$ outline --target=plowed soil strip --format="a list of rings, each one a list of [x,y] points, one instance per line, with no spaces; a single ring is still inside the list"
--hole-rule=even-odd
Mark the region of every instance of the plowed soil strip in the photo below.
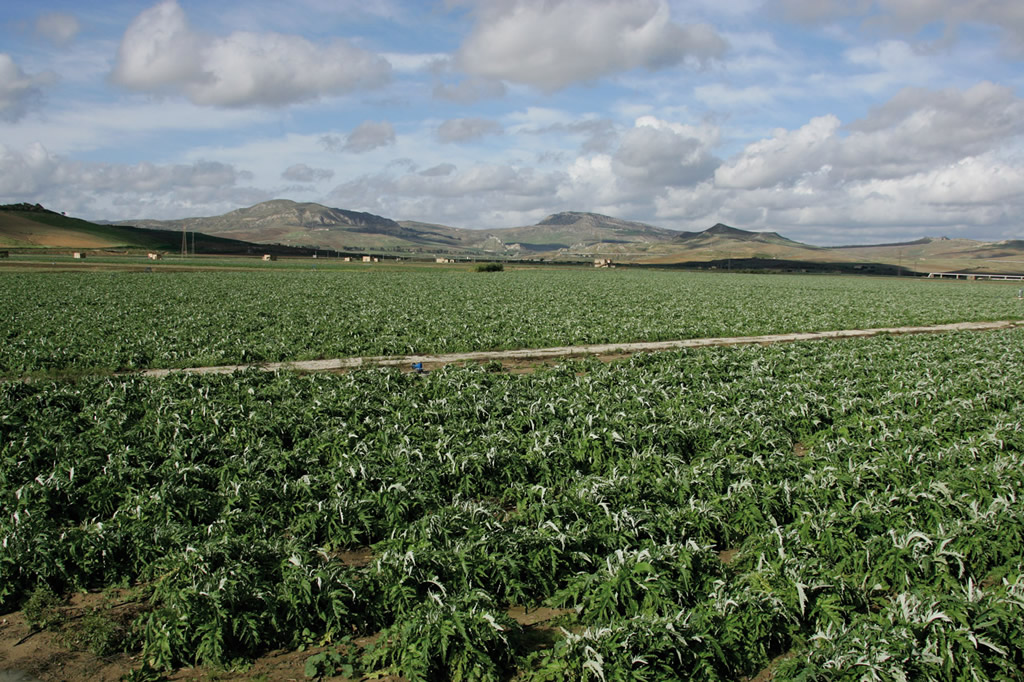
[[[814,340],[869,337],[884,334],[912,334],[1009,329],[1024,326],[1024,320],[988,322],[965,322],[932,326],[894,327],[859,330],[846,330],[737,337],[708,338],[650,342],[601,344],[532,349],[441,354],[359,357],[321,360],[232,365],[178,369],[152,369],[137,373],[145,376],[160,377],[177,372],[194,373],[226,373],[255,368],[269,371],[290,370],[305,372],[342,371],[364,367],[383,366],[411,367],[415,363],[422,363],[424,370],[451,364],[474,362],[484,363],[494,361],[518,364],[554,359],[588,356],[622,356],[642,352],[652,352],[712,346],[767,344]]]

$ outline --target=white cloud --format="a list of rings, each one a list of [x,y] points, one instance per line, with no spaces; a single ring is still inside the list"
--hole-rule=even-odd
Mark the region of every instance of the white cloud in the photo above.
[[[45,191],[58,184],[72,184],[84,191],[119,193],[147,193],[186,188],[221,187],[234,185],[240,180],[250,179],[249,174],[219,162],[199,161],[189,164],[155,164],[148,162],[132,164],[89,163],[73,160],[53,154],[40,143],[34,143],[21,151],[0,144],[0,170],[4,171],[0,179],[0,195],[9,197],[20,193],[33,194]]]
[[[596,206],[609,206],[625,200],[626,194],[620,189],[618,177],[613,169],[613,160],[611,154],[596,154],[588,156],[582,156],[575,159],[568,168],[568,182],[559,188],[559,195],[568,206],[575,207],[575,210],[597,210]]]
[[[964,233],[984,226],[989,235],[1019,233],[1015,217],[1024,207],[1024,202],[1009,190],[1011,183],[1021,177],[1021,170],[989,165],[987,159],[951,165],[945,169],[897,180],[857,182],[836,186],[816,174],[811,174],[792,186],[740,190],[716,187],[711,181],[694,187],[673,188],[655,200],[657,221],[670,223],[682,229],[703,229],[716,221],[752,229],[771,229],[791,238],[815,244],[865,243]],[[986,196],[971,196],[972,191],[1003,175],[999,192]],[[959,202],[942,192],[954,189]]]
[[[123,164],[81,162],[54,154],[37,142],[19,151],[0,143],[0,198],[6,201],[28,201],[60,206],[93,217],[137,217],[141,208],[161,206],[165,210],[180,210],[185,206],[237,207],[239,202],[253,203],[270,198],[265,192],[249,187],[239,187],[239,182],[251,180],[252,175],[229,165],[213,161],[199,161],[189,164],[157,164],[146,162]]]
[[[165,140],[180,135],[190,135],[200,131],[210,132],[242,129],[274,119],[274,112],[261,109],[203,109],[184,100],[156,101],[145,98],[132,97],[126,101],[115,101],[102,104],[80,103],[70,107],[48,107],[45,119],[35,117],[23,119],[18,126],[0,127],[0,142],[20,146],[27,140],[45,140],[47,148],[61,154],[98,150],[121,144],[130,144],[140,148],[148,148],[156,141]]]
[[[920,57],[907,42],[899,40],[888,40],[878,43],[858,46],[847,49],[843,56],[849,63],[860,66],[890,70],[905,69],[908,61],[919,61]]]
[[[506,114],[505,119],[511,123],[508,129],[512,132],[524,132],[541,129],[548,126],[568,125],[577,120],[576,116],[566,110],[534,106],[529,107]]]
[[[773,185],[809,170],[820,168],[831,156],[835,140],[835,134],[840,125],[839,119],[832,115],[813,118],[808,124],[795,131],[777,129],[771,138],[749,144],[740,155],[720,166],[715,172],[715,184],[720,187],[748,189]]]
[[[499,122],[492,120],[480,118],[458,118],[444,121],[437,129],[437,139],[443,143],[453,143],[464,142],[488,135],[500,134],[503,129]]]
[[[916,32],[935,22],[945,23],[948,32],[955,32],[963,25],[969,23],[984,23],[998,27],[1004,31],[1004,39],[1019,46],[1024,38],[1024,12],[1018,0],[929,0],[910,2],[903,0],[875,0],[880,15],[872,19],[872,23],[879,23],[898,30]]]
[[[380,147],[394,144],[396,140],[396,135],[392,124],[386,121],[367,121],[357,126],[343,141],[340,137],[333,135],[325,135],[320,138],[321,145],[329,152],[348,153],[364,153]]]
[[[379,55],[391,65],[395,72],[416,74],[414,73],[430,70],[438,63],[448,60],[448,55],[441,53],[401,53],[389,52]]]
[[[172,0],[167,0],[141,13],[127,29],[120,44],[113,72],[113,79],[125,87],[142,91],[187,88],[194,87],[212,79],[213,75],[205,68],[202,50],[208,39],[192,30],[181,7]]]
[[[1024,100],[1018,98],[1009,87],[985,81],[966,89],[949,88],[941,90],[928,90],[921,88],[906,88],[863,118],[850,124],[851,129],[863,132],[876,132],[897,126],[904,127],[900,134],[913,134],[918,145],[941,139],[948,146],[949,136],[953,137],[956,148],[964,144],[972,145],[969,151],[978,151],[973,145],[980,144],[985,148],[1004,138],[1024,132]]]
[[[293,182],[310,183],[319,182],[329,180],[334,177],[334,171],[329,169],[314,168],[302,163],[290,166],[281,173],[282,178]]]
[[[778,0],[784,13],[789,19],[804,23],[824,23],[847,17],[866,13],[872,5],[872,0]]]
[[[764,4],[765,0],[675,0],[674,4],[682,9],[691,11],[696,8],[700,10],[703,14],[720,15],[733,18],[754,13]]]
[[[694,184],[711,176],[719,162],[709,151],[718,141],[717,129],[709,126],[702,128],[670,123],[648,115],[637,120],[635,127],[624,134],[620,144],[613,157],[613,169],[620,178],[652,190],[663,187]]]
[[[861,19],[863,26],[871,30],[883,29],[894,32],[917,36],[924,28],[938,24],[943,27],[944,33],[941,43],[948,44],[954,41],[963,25],[980,24],[994,27],[1000,31],[1004,49],[1013,56],[1024,57],[1024,6],[1016,0],[782,0],[781,5],[789,18],[805,23],[824,23],[851,18]]]
[[[901,40],[888,40],[877,43],[857,46],[846,50],[843,55],[845,61],[858,72],[839,78],[826,78],[815,83],[815,87],[834,96],[842,97],[854,92],[878,95],[908,84],[922,86],[948,82],[947,64],[942,63],[937,57]]]
[[[339,185],[327,197],[335,204],[397,218],[422,220],[475,227],[497,227],[517,224],[519,217],[534,212],[544,214],[557,199],[557,189],[564,181],[564,173],[538,173],[535,169],[498,164],[477,164],[459,172],[452,164],[444,163],[423,172],[385,173],[364,175]]]
[[[618,131],[614,121],[607,118],[586,118],[573,120],[560,114],[541,116],[532,116],[527,112],[516,117],[520,122],[515,125],[516,132],[521,134],[570,136],[571,139],[580,140],[580,152],[585,154],[608,152],[618,140]],[[541,124],[537,127],[529,128],[525,120]],[[546,149],[545,154],[557,153]],[[545,122],[553,118],[557,122]]]
[[[450,160],[440,160],[422,170],[416,166],[389,164],[381,172],[360,174],[339,184],[326,198],[332,204],[394,217],[479,227],[498,227],[526,223],[558,210],[591,210],[641,219],[652,214],[653,198],[664,192],[666,187],[696,183],[710,176],[718,162],[711,153],[720,136],[718,126],[708,123],[693,125],[644,116],[619,137],[610,121],[602,119],[573,120],[568,113],[550,109],[530,109],[506,117],[508,135],[515,138],[514,146],[520,153],[510,153],[504,160],[491,163],[473,162],[473,155],[441,144],[417,150],[410,148],[415,136],[399,138],[397,153],[423,159],[451,153]],[[608,153],[589,152],[573,160],[571,149],[583,138],[597,134],[609,134]],[[529,152],[539,150],[564,151],[564,157],[548,159],[546,169],[536,168]],[[343,145],[343,138],[335,138],[334,147]]]
[[[36,143],[29,146],[21,152],[0,144],[0,196],[11,198],[22,196],[33,197],[43,188],[51,184],[61,162],[40,144]]]
[[[165,0],[142,13],[130,25],[122,38],[112,76],[116,83],[135,91],[181,93],[196,104],[212,106],[280,106],[328,95],[338,95],[357,89],[381,85],[389,79],[391,68],[386,60],[341,39],[320,46],[298,36],[275,33],[235,32],[223,37],[210,36],[192,29],[183,10],[175,0]]]
[[[642,67],[653,70],[680,64],[690,58],[701,60],[722,56],[726,48],[725,40],[711,27],[705,24],[681,25],[672,21],[668,5],[662,0],[510,0],[505,2],[483,3],[477,8],[477,23],[457,53],[456,64],[461,70],[474,75],[530,85],[549,92],[559,90],[577,82],[590,82],[601,77]]]
[[[806,175],[826,169],[833,181],[897,178],[923,172],[995,149],[1024,132],[1024,102],[1003,86],[982,82],[966,90],[950,89],[935,91],[918,88],[906,88],[861,119],[848,124],[848,134],[843,136],[839,119],[833,115],[818,117],[796,130],[777,129],[771,137],[747,145],[742,152],[719,167],[714,176],[718,187],[746,189],[796,183]]]
[[[753,143],[716,170],[714,180],[691,187],[673,187],[654,199],[658,217],[693,225],[709,218],[743,226],[778,230],[787,236],[831,243],[865,242],[885,231],[898,230],[901,238],[956,232],[982,226],[1012,234],[1024,205],[1020,187],[1024,185],[1024,102],[1003,86],[983,82],[965,90],[907,89],[844,128],[833,114],[814,118],[796,130],[778,129],[769,137]]]
[[[1002,147],[1013,137],[1024,134],[1024,100],[1017,98],[1009,88],[983,81],[966,90],[950,89],[934,91],[917,88],[906,88],[861,119],[850,124],[850,135],[842,142],[835,162],[850,177],[890,177],[919,172]]]
[[[28,75],[18,66],[10,55],[5,53],[0,53],[0,120],[16,121],[23,117],[30,109],[38,105],[42,98],[41,87],[52,83],[54,79],[53,74],[47,72],[33,76]]]
[[[68,170],[76,176],[77,185],[99,192],[126,193],[147,193],[186,189],[208,189],[234,186],[239,180],[249,179],[250,175],[220,162],[201,161],[188,165],[179,164],[161,165],[145,162],[130,165],[110,164],[74,164]]]
[[[35,9],[0,60],[0,116],[18,124],[0,126],[0,185],[16,199],[55,197],[88,206],[90,212],[209,214],[229,200],[251,203],[260,194],[323,202],[327,188],[336,188],[331,204],[398,217],[478,227],[517,224],[559,210],[592,210],[673,227],[700,230],[717,221],[799,237],[847,230],[847,242],[888,229],[887,242],[918,229],[941,233],[974,223],[1011,229],[1024,160],[1024,79],[993,48],[1000,38],[1009,41],[1016,25],[1009,2],[962,0],[976,18],[956,15],[952,0],[805,2],[798,0],[448,0],[449,13],[417,3],[392,3],[385,16],[371,16],[380,4],[305,0],[299,11],[264,4],[209,6],[187,1],[148,2],[100,20],[75,9],[88,32],[52,28],[52,40],[72,40],[71,49],[58,50],[37,39],[45,33]],[[806,22],[834,22],[813,30],[776,21],[781,3]],[[383,82],[391,70],[395,78],[380,92],[357,98],[358,89]],[[960,27],[964,40],[936,43],[947,25]],[[44,68],[61,74],[59,89],[48,90]],[[47,94],[46,115],[24,115]],[[933,7],[936,24],[920,24],[924,6]],[[594,83],[593,88],[556,92],[577,83]],[[34,139],[46,143],[43,152],[25,145]],[[307,102],[284,112],[280,105]]]
[[[1023,203],[1019,193],[1024,184],[1024,168],[1012,166],[990,154],[978,157],[969,157],[943,167],[894,179],[871,179],[860,184],[851,191],[851,196],[864,198],[881,197],[924,205],[955,207],[1012,201],[1018,204]]]
[[[431,177],[444,176],[451,175],[457,168],[454,164],[448,163],[442,163],[419,172],[420,175]]]
[[[425,192],[441,197],[455,197],[489,195],[499,194],[505,197],[526,197],[534,199],[553,193],[554,189],[548,181],[549,176],[535,171],[530,168],[519,168],[506,165],[488,164],[481,164],[469,168],[462,172],[454,172],[441,176],[426,176],[419,174],[408,174],[398,179],[394,186],[400,194],[415,194]]]
[[[35,33],[41,36],[58,46],[68,45],[77,35],[81,28],[79,21],[74,15],[57,12],[47,12],[38,17],[35,24]]]

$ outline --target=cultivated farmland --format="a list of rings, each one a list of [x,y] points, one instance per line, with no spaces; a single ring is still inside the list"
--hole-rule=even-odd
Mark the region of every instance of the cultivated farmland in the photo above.
[[[0,275],[0,291],[5,307],[4,345],[0,346],[0,375],[17,375],[50,371],[115,370],[301,360],[369,355],[452,352],[677,339],[1024,318],[1024,310],[1012,285],[912,280],[661,272],[657,271],[521,270],[487,274],[443,270],[379,270],[359,267],[341,270],[246,272],[133,272],[25,273]]]
[[[102,376],[0,382],[0,610],[39,608],[74,590],[102,590],[138,605],[115,647],[137,647],[155,670],[190,664],[236,667],[271,650],[307,648],[309,676],[387,672],[412,679],[742,680],[771,666],[777,679],[1024,679],[1024,340],[1024,329],[993,332],[808,342],[766,347],[711,348],[643,355],[613,362],[573,361],[527,374],[507,374],[497,365],[450,367],[423,375],[382,368],[326,376],[250,371],[228,375]],[[367,308],[341,305],[353,334],[325,322],[320,335],[288,336],[275,352],[338,354],[466,349],[622,339],[630,340],[1021,317],[1008,287],[900,281],[630,273],[505,272],[499,276],[368,273],[328,279],[309,272],[201,280],[166,315],[186,325],[201,301],[221,298],[175,363],[222,338],[226,356],[261,336],[259,323],[225,314],[253,301],[285,333],[308,313],[277,295],[313,287],[322,312],[356,290]],[[97,299],[94,311],[123,312],[124,339],[75,309],[69,318],[96,334],[74,346],[42,317],[21,317],[10,338],[50,339],[72,359],[61,364],[24,351],[7,371],[125,366],[101,360],[103,350],[146,330],[147,293],[164,302],[183,288],[155,288],[156,276],[99,274],[41,288],[40,302]],[[383,344],[359,330],[359,321],[392,325],[394,339]],[[344,339],[338,347],[311,346],[330,331]],[[14,298],[17,313],[34,310],[23,292]]]

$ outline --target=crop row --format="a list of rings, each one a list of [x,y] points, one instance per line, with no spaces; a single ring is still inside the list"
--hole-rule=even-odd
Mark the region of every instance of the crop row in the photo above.
[[[1011,286],[979,283],[756,275],[733,276],[659,271],[517,270],[487,275],[462,271],[359,271],[306,271],[154,273],[21,273],[0,277],[5,323],[0,332],[0,375],[101,369],[118,370],[300,360],[370,355],[452,352],[777,333],[1021,318],[1024,312]]]
[[[410,375],[382,368],[329,377],[263,373],[0,383],[0,610],[16,609],[43,584],[57,592],[136,585],[149,597],[134,627],[147,659],[162,668],[191,663],[222,665],[272,649],[343,641],[316,661],[346,660],[413,679],[497,679],[513,670],[531,680],[735,679],[755,674],[786,651],[776,679],[1021,679],[1024,662],[1024,372],[1024,331],[930,337],[888,337],[752,348],[722,348],[639,356],[617,363],[574,362],[525,376],[477,366]],[[548,647],[507,615],[512,605],[571,609]],[[357,652],[350,637],[375,633],[378,644]]]

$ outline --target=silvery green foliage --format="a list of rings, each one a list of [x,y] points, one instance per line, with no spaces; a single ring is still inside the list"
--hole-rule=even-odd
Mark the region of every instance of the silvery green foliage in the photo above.
[[[248,372],[217,376],[123,377],[0,383],[0,603],[5,610],[18,608],[43,581],[56,592],[137,584],[150,600],[136,623],[146,659],[164,668],[195,662],[225,665],[278,648],[320,645],[381,633],[382,643],[362,661],[411,676],[497,679],[514,671],[525,678],[677,679],[685,668],[695,680],[750,677],[787,652],[776,679],[1020,679],[1024,529],[1024,330],[977,334],[880,338],[641,355],[611,364],[579,360],[529,374],[500,373],[479,365],[412,375],[380,368],[338,376]],[[558,608],[552,628],[517,626],[506,618],[508,606]]]
[[[0,376],[53,372],[184,367],[400,354],[436,353],[770,334],[1021,318],[1015,288],[996,284],[975,286],[954,282],[772,275],[721,276],[713,274],[622,269],[610,273],[576,269],[512,270],[496,278],[460,270],[309,270],[297,263],[267,272],[261,271],[18,273],[0,277],[6,337],[0,347]]]

